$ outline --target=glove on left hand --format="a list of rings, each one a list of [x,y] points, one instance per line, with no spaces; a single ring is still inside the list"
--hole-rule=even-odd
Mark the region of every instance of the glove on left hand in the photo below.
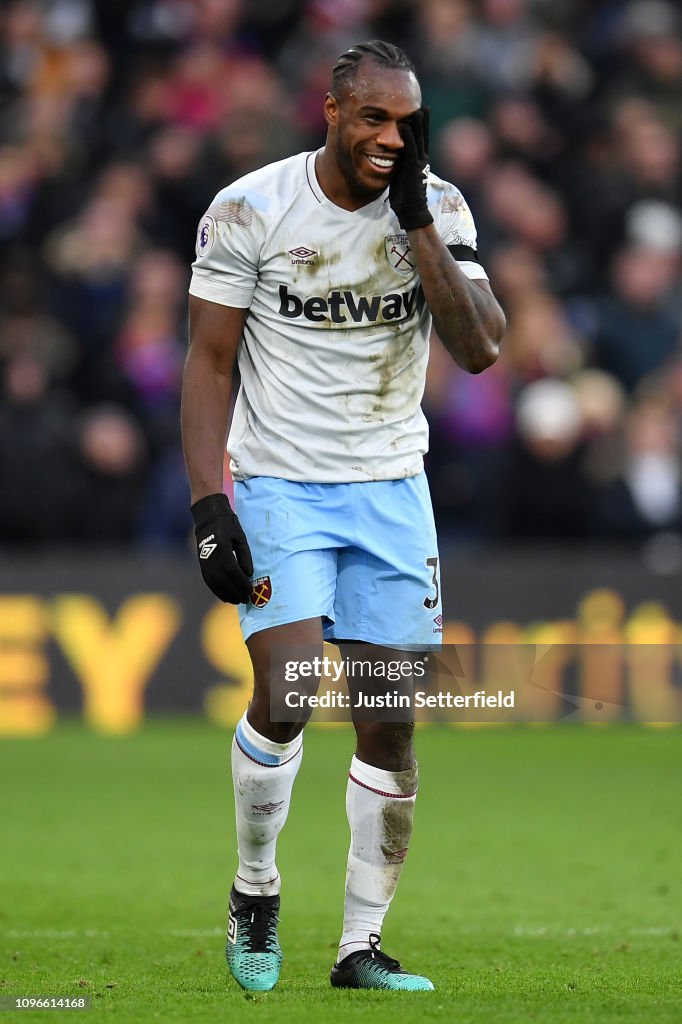
[[[404,148],[398,160],[396,170],[389,186],[389,202],[397,216],[403,229],[407,231],[433,224],[433,218],[429,211],[427,201],[427,179],[429,171],[428,156],[429,130],[429,108],[423,107],[414,113],[400,129],[401,136],[404,142]]]

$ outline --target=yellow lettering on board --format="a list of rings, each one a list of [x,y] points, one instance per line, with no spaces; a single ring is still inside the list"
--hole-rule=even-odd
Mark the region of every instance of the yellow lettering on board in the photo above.
[[[180,623],[180,613],[177,603],[166,594],[140,594],[124,600],[113,622],[99,600],[87,595],[67,595],[56,598],[53,613],[53,626],[55,634],[83,689],[85,719],[93,727],[107,733],[126,733],[139,725],[143,717],[143,693],[149,679],[176,633]]]
[[[48,636],[48,616],[45,604],[40,598],[30,595],[0,596],[0,736],[29,736],[45,733],[53,724],[56,716],[54,706],[45,693],[49,678],[49,664],[43,648]]]
[[[207,660],[224,675],[233,681],[229,684],[221,681],[207,691],[204,704],[207,717],[217,725],[228,727],[235,725],[243,715],[252,694],[253,674],[249,654],[242,637],[236,605],[216,604],[207,612],[201,631],[201,645]]]
[[[665,608],[657,602],[646,602],[635,608],[625,627],[625,633],[628,643],[626,650],[630,694],[633,716],[637,721],[652,725],[678,724],[682,719],[682,698],[679,690],[674,683],[674,670],[678,655],[679,627],[671,618]]]

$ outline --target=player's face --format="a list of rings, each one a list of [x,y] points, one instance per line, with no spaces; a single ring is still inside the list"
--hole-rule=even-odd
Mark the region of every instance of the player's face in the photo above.
[[[411,71],[383,68],[369,60],[361,62],[355,77],[338,98],[328,95],[324,109],[334,138],[334,150],[338,167],[352,195],[369,198],[380,194],[390,181],[404,145],[399,128],[421,105],[421,92],[416,78]]]

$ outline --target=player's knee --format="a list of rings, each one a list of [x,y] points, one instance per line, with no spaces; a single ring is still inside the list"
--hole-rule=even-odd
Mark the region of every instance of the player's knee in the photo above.
[[[390,771],[404,771],[414,765],[413,739],[414,725],[410,723],[359,722],[355,724],[358,744],[358,755],[360,759],[379,768]]]
[[[303,729],[307,722],[301,720],[294,722],[272,722],[270,718],[269,703],[264,705],[256,701],[251,701],[248,712],[248,719],[251,726],[263,737],[277,743],[287,743],[294,739]]]
[[[289,742],[303,730],[312,713],[312,708],[306,702],[292,710],[285,707],[280,694],[273,690],[269,674],[264,677],[256,672],[254,676],[254,689],[248,712],[248,720],[262,736],[279,743]],[[272,719],[283,718],[286,714],[287,721],[277,721]]]

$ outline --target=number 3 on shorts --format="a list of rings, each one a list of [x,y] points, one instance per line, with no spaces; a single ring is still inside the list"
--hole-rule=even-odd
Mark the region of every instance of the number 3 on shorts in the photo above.
[[[432,569],[432,583],[435,589],[435,597],[426,597],[423,602],[425,608],[429,609],[433,609],[439,604],[439,586],[437,574],[438,566],[438,556],[426,558],[425,562],[426,566]]]

